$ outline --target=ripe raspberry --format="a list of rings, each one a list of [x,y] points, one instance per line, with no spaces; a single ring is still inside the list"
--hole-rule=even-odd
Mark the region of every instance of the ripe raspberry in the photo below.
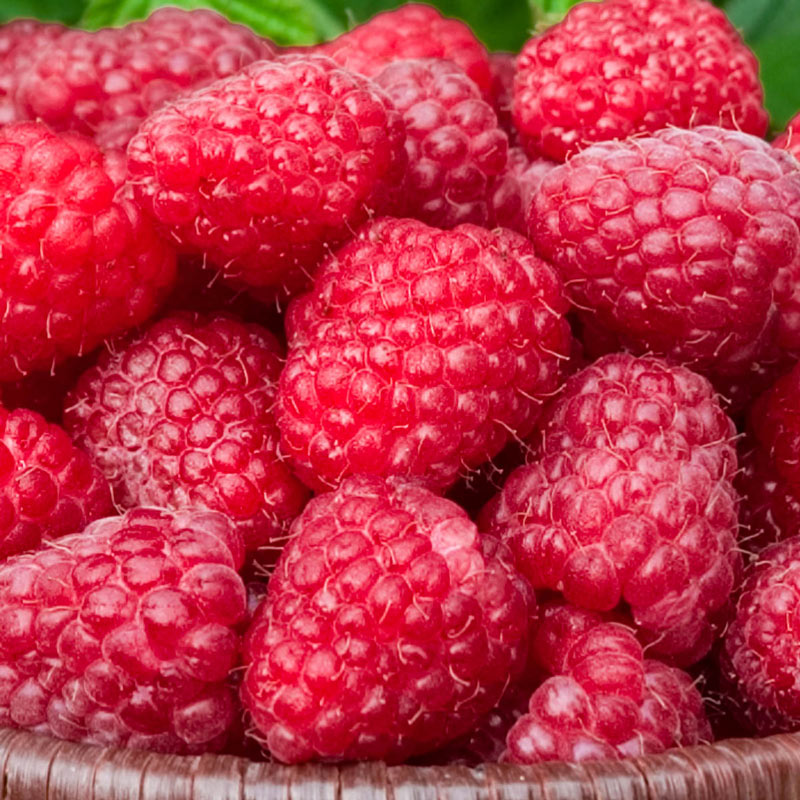
[[[498,126],[497,117],[489,104],[482,99],[478,87],[459,67],[447,61],[428,59],[392,62],[373,79],[385,90],[405,121],[408,164],[404,189],[404,214],[442,228],[451,228],[466,222],[486,226],[489,219],[489,192],[492,181],[505,168],[508,152],[508,137]]]
[[[739,714],[753,731],[763,735],[785,731],[796,731],[800,725],[800,693],[797,688],[800,669],[800,643],[796,621],[800,612],[800,539],[796,536],[764,550],[745,581],[737,607],[736,617],[726,634],[721,662],[723,675],[730,682],[732,698],[740,704]]]
[[[733,423],[725,416],[709,383],[683,367],[671,367],[657,359],[619,354],[605,357],[569,379],[538,425],[540,441],[535,460],[512,474],[483,524],[503,537],[515,553],[518,567],[536,587],[561,591],[569,602],[591,610],[606,611],[626,603],[645,640],[653,640],[653,651],[683,666],[700,659],[710,647],[717,615],[728,600],[742,559],[736,548],[737,498],[731,482],[737,470]]]
[[[505,548],[488,538],[485,542],[465,513],[456,505],[404,480],[357,477],[346,480],[338,490],[314,498],[292,527],[291,536],[269,585],[267,601],[259,610],[245,640],[245,674],[242,699],[272,756],[291,764],[317,758],[344,760],[381,759],[396,763],[431,750],[469,730],[498,702],[507,684],[519,675],[526,655],[530,589],[523,589]]]
[[[506,749],[506,738],[509,731],[519,718],[527,713],[531,689],[515,683],[507,689],[497,706],[480,720],[472,730],[440,749],[419,760],[425,765],[455,765],[477,767],[483,764],[493,764],[499,762]]]
[[[67,395],[76,385],[79,377],[91,366],[95,363],[97,354],[93,353],[81,358],[69,358],[49,372],[34,372],[17,381],[3,384],[0,388],[1,404],[10,410],[21,408],[34,411],[42,416],[49,422],[62,425],[64,402]]]
[[[324,56],[285,56],[251,65],[233,77],[187,95],[149,117],[129,146],[130,171],[137,200],[164,227],[183,253],[201,255],[228,278],[258,288],[297,290],[306,284],[310,272],[332,246],[351,237],[353,228],[370,215],[392,208],[405,166],[403,122],[384,94],[365,79],[340,68]]]
[[[773,285],[778,270],[788,269],[800,254],[800,232],[782,192],[800,195],[800,173],[773,148],[753,136],[705,126],[693,131],[666,129],[648,137],[594,145],[546,175],[536,194],[528,218],[537,252],[557,267],[580,316],[611,332],[623,346],[635,352],[659,354],[708,374],[725,376],[746,374],[764,345],[764,334],[776,312]]]
[[[800,112],[788,124],[784,133],[773,142],[774,146],[788,151],[800,162]]]
[[[456,64],[475,82],[486,99],[491,97],[491,71],[487,52],[468,26],[460,21],[444,17],[433,7],[421,4],[409,3],[396,9],[378,14],[368,21],[317,49],[349,69],[372,78],[392,61],[410,59],[445,59]]]
[[[671,126],[719,125],[764,137],[769,123],[758,73],[758,62],[721,10],[702,0],[606,0],[601,3],[582,3],[570,10],[563,21],[528,42],[520,53],[514,89],[514,120],[530,156],[541,154],[558,161],[594,142],[618,139]]]
[[[530,433],[544,399],[560,385],[560,364],[570,349],[560,284],[550,268],[537,259],[529,242],[511,231],[490,231],[467,224],[446,233],[417,221],[386,218],[365,226],[355,239],[323,264],[313,291],[293,304],[287,325],[290,346],[287,364],[281,376],[277,415],[283,449],[301,479],[314,489],[328,489],[350,473],[417,476],[433,487],[445,488],[466,472],[496,455],[510,439]]]
[[[187,313],[162,319],[120,349],[102,354],[97,365],[84,374],[65,403],[65,427],[110,480],[116,504],[124,509],[143,504],[176,509],[192,506],[222,512],[235,521],[249,551],[282,537],[290,521],[301,511],[307,491],[289,471],[277,451],[279,435],[272,411],[282,364],[279,345],[265,329],[224,316],[206,318]]]
[[[687,674],[681,670],[644,658],[641,646],[629,629],[614,623],[603,623],[565,642],[565,655],[562,672],[544,682],[531,696],[528,712],[511,728],[503,761],[526,764],[555,760],[574,762],[609,758],[613,759],[657,753],[674,746],[687,746],[710,741],[712,735],[700,695]]]
[[[528,236],[528,226],[527,215],[533,198],[544,179],[558,164],[547,159],[530,160],[523,149],[519,147],[513,147],[509,151],[507,163],[503,172],[494,179],[490,188],[490,205],[489,218],[491,227],[505,227]]]
[[[171,513],[155,509],[136,509],[121,517],[97,521],[80,534],[64,537],[36,552],[17,555],[0,565],[0,724],[87,743],[185,753],[221,749],[235,715],[234,699],[226,681],[238,655],[239,643],[233,628],[245,615],[245,587],[236,572],[242,561],[242,541],[223,515],[206,512]]]
[[[275,56],[274,47],[244,26],[236,25],[212,11],[168,8],[156,11],[145,21],[94,32],[70,31],[43,48],[18,89],[16,101],[28,118],[40,119],[58,130],[74,130],[94,137],[103,148],[124,148],[145,117],[180,93],[237,73],[246,64]]]
[[[48,369],[68,356],[79,355],[98,346],[105,338],[141,323],[151,315],[168,292],[175,275],[174,252],[160,239],[136,206],[116,184],[120,163],[112,157],[105,160],[93,144],[74,135],[58,136],[39,123],[16,123],[0,129],[0,306],[3,310],[3,324],[0,334],[0,381],[15,381],[32,370]]]
[[[750,554],[757,554],[767,546],[800,533],[800,498],[793,486],[778,474],[769,453],[748,438],[742,447],[739,459],[740,471],[736,479],[736,487],[742,499],[740,513],[741,532],[740,541],[742,548]]]
[[[738,486],[743,498],[741,515],[745,539],[743,543],[749,551],[756,553],[768,545],[800,533],[800,465],[797,458],[800,440],[800,365],[797,365],[756,401],[749,416],[748,438],[743,447],[745,454],[742,473],[738,477]]]
[[[24,111],[20,109],[16,101],[16,95],[21,82],[41,51],[68,30],[62,25],[42,22],[31,19],[19,19],[0,26],[0,126],[26,119]]]
[[[516,55],[504,52],[496,52],[489,55],[490,66],[492,79],[491,88],[491,102],[497,116],[500,127],[507,133],[511,142],[515,144],[518,135],[512,119],[513,89],[516,72]]]
[[[48,422],[37,413],[24,409],[9,411],[0,406],[0,472],[3,478],[0,493],[0,560],[19,552],[37,548],[43,539],[50,539],[82,529],[90,522],[113,512],[109,487],[105,479],[91,463],[86,454],[76,448],[61,428]]]
[[[201,260],[189,256],[178,259],[178,273],[174,289],[165,302],[162,310],[163,314],[178,312],[198,312],[206,314],[229,313],[246,322],[257,323],[267,328],[281,340],[284,336],[283,316],[279,313],[279,306],[274,301],[267,305],[258,301],[246,288],[238,287],[224,280],[219,271],[209,267],[203,267]]]

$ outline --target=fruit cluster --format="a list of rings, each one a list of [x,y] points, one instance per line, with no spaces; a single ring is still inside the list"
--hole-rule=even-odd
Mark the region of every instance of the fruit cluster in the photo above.
[[[77,741],[182,754],[259,752],[286,763],[374,759],[431,764],[616,759],[712,741],[722,731],[755,734],[800,730],[800,437],[800,117],[771,144],[756,60],[721,11],[704,0],[604,0],[579,4],[515,55],[488,53],[467,26],[425,5],[404,5],[319,46],[285,50],[209,11],[158,10],[144,21],[92,33],[21,19],[0,30],[0,724]]]

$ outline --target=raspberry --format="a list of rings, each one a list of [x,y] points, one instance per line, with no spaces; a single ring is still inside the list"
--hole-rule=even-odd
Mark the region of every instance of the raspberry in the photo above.
[[[763,92],[758,75],[758,62],[721,10],[702,0],[606,0],[601,3],[583,3],[571,9],[562,21],[528,42],[520,53],[514,89],[514,120],[530,156],[541,154],[558,161],[594,142],[618,139],[671,126],[719,125],[759,136],[766,134],[768,117],[763,105]]]
[[[661,752],[669,747],[693,745],[711,740],[712,733],[703,708],[702,698],[685,672],[656,661],[644,659],[642,648],[630,630],[616,623],[603,623],[564,641],[565,656],[561,672],[545,681],[531,696],[527,713],[518,720],[508,734],[504,761],[526,764],[555,760],[576,762],[600,759],[629,757]]]
[[[65,537],[34,552],[14,556],[0,565],[0,719],[4,727],[22,728],[72,741],[182,753],[195,753],[221,749],[235,715],[234,697],[225,682],[238,657],[238,638],[233,628],[245,615],[245,587],[236,572],[242,561],[242,545],[237,533],[223,515],[206,512],[171,513],[155,509],[136,509],[121,517],[96,521],[82,533]]]
[[[136,197],[185,253],[202,256],[229,278],[256,288],[296,290],[307,283],[309,274],[331,246],[350,238],[353,228],[373,213],[392,208],[405,165],[403,122],[384,94],[365,79],[341,69],[326,57],[293,55],[251,65],[236,75],[187,95],[149,117],[127,149]]]
[[[73,135],[59,136],[39,123],[16,123],[0,129],[0,306],[3,310],[3,324],[0,334],[0,381],[14,381],[33,370],[46,370],[67,357],[88,352],[110,336],[142,323],[154,312],[174,281],[174,252],[161,241],[135,204],[115,184],[121,169],[118,159],[104,159],[92,143]]]
[[[509,151],[506,167],[503,172],[494,179],[490,188],[490,225],[494,227],[505,227],[518,232],[524,235],[528,235],[528,223],[526,217],[533,198],[544,179],[559,164],[546,159],[538,159],[531,161],[521,147],[513,147]]]
[[[266,603],[260,608],[244,642],[246,671],[241,697],[272,756],[291,764],[317,758],[343,760],[380,759],[395,763],[427,752],[472,729],[481,716],[494,707],[508,683],[520,674],[526,656],[530,590],[523,589],[506,550],[495,540],[484,540],[461,508],[410,482],[361,476],[348,479],[337,490],[314,498],[292,526],[291,536],[271,580]]]
[[[800,162],[800,112],[788,124],[784,133],[773,142],[774,146],[788,151]]]
[[[800,693],[797,688],[800,659],[800,642],[795,621],[800,613],[800,538],[795,536],[764,550],[745,581],[737,606],[736,617],[726,634],[721,662],[723,674],[730,684],[732,697],[740,706],[738,712],[750,729],[762,735],[785,731],[796,731],[800,725]]]
[[[516,71],[516,57],[513,53],[499,52],[489,54],[490,67],[492,79],[491,88],[491,95],[492,105],[496,113],[500,127],[507,133],[511,142],[515,144],[518,135],[512,119],[513,88]]]
[[[81,358],[71,358],[61,363],[54,369],[48,372],[34,372],[17,381],[3,384],[0,388],[3,405],[10,410],[21,408],[32,410],[43,416],[50,423],[62,424],[64,403],[66,396],[75,386],[79,378],[96,360],[96,352]]]
[[[228,313],[244,321],[256,323],[266,327],[280,338],[284,336],[283,316],[279,312],[279,307],[273,302],[269,305],[262,304],[248,291],[224,280],[218,270],[203,266],[202,261],[191,257],[179,258],[177,279],[173,291],[161,309],[164,314],[178,312],[200,312],[205,314]]]
[[[593,145],[544,177],[527,218],[539,253],[558,268],[580,317],[613,334],[623,346],[635,352],[662,355],[715,377],[746,374],[764,346],[764,332],[776,314],[774,282],[778,270],[788,270],[800,254],[800,231],[786,200],[789,193],[800,199],[800,173],[779,152],[754,136],[707,126],[693,131],[666,129],[648,137]]]
[[[607,611],[626,603],[645,640],[653,640],[653,651],[681,665],[693,663],[708,651],[717,621],[732,590],[741,561],[736,545],[738,499],[731,483],[737,468],[733,424],[724,414],[708,381],[684,368],[670,366],[657,359],[618,354],[605,357],[570,378],[539,423],[538,459],[512,473],[484,520],[485,527],[500,534],[515,553],[518,567],[535,587],[561,591],[569,602],[590,610]]]
[[[488,54],[468,26],[460,21],[444,17],[433,7],[421,4],[409,3],[399,8],[378,14],[368,21],[317,49],[349,69],[373,78],[391,61],[410,59],[446,59],[456,64],[476,83],[486,99],[490,98],[492,80]]]
[[[113,513],[108,483],[83,452],[76,448],[61,428],[48,422],[37,413],[24,409],[10,411],[0,407],[0,472],[3,478],[0,493],[0,560],[19,552],[37,548],[43,539],[50,539],[82,529],[88,522]]]
[[[50,46],[43,48],[19,88],[16,99],[25,116],[42,120],[58,130],[75,130],[95,138],[103,148],[124,148],[145,117],[180,93],[234,74],[251,62],[272,57],[275,53],[273,46],[245,27],[233,24],[220,15],[208,10],[187,11],[175,8],[157,10],[145,21],[94,32],[72,31],[58,37]]]
[[[265,329],[224,316],[205,318],[197,314],[174,315],[158,322],[123,346],[102,355],[97,365],[84,374],[65,403],[65,426],[111,482],[116,504],[124,509],[143,504],[176,509],[192,506],[222,512],[235,521],[249,551],[281,539],[290,521],[301,511],[307,492],[283,463],[277,450],[279,435],[272,411],[282,362],[278,344]]]
[[[508,688],[497,706],[479,721],[472,730],[421,760],[426,765],[457,765],[477,767],[483,764],[491,764],[499,762],[506,749],[506,737],[513,724],[527,712],[531,690],[515,683]]]
[[[61,36],[68,29],[58,24],[46,23],[31,19],[19,19],[0,26],[0,125],[21,121],[27,118],[16,102],[16,95],[21,82],[42,49]]]
[[[443,228],[451,228],[466,222],[486,226],[489,219],[488,197],[492,180],[507,165],[508,137],[498,126],[497,117],[489,104],[482,99],[477,85],[459,68],[450,62],[428,59],[392,62],[373,79],[384,89],[404,119],[407,134],[406,143],[408,167],[404,189],[406,215]]]
[[[767,545],[800,533],[800,465],[797,458],[800,440],[800,365],[797,365],[756,401],[749,416],[749,432],[742,472],[738,478],[738,483],[743,499],[741,515],[746,537],[745,543],[750,551],[757,552]]]
[[[740,539],[742,547],[749,553],[757,554],[767,546],[800,533],[800,498],[794,487],[777,473],[768,451],[748,440],[749,447],[743,446],[739,460],[740,471],[736,479],[736,487],[742,498],[740,514],[741,530]]]
[[[323,264],[313,291],[291,306],[287,327],[290,347],[287,364],[281,377],[277,412],[282,448],[301,479],[314,489],[328,489],[348,474],[413,475],[440,489],[451,485],[460,475],[498,454],[509,440],[530,433],[544,399],[560,385],[560,365],[570,348],[560,284],[551,269],[536,258],[531,244],[515,233],[464,225],[446,233],[417,221],[385,218],[365,226],[356,238]]]

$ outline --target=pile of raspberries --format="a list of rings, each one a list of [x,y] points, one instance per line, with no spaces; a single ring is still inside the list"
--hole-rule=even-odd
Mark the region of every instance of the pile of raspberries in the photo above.
[[[489,54],[466,25],[422,4],[390,10],[323,45],[285,50],[210,11],[159,10],[143,21],[91,33],[23,19],[0,30],[0,725],[85,743],[179,754],[222,752],[285,762],[377,760],[423,765],[620,759],[710,742],[716,737],[800,731],[800,118],[771,144],[757,62],[723,13],[704,0],[604,0],[579,4],[515,55]]]

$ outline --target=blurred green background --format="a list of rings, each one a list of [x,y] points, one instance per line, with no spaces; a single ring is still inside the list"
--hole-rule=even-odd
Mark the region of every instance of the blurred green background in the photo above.
[[[0,22],[24,15],[92,28],[121,24],[141,18],[161,5],[176,5],[186,8],[209,7],[247,25],[282,44],[308,44],[331,38],[377,12],[401,4],[395,0],[168,0],[0,0]],[[800,108],[800,0],[717,0],[716,4],[724,9],[759,57],[773,127],[778,131]],[[558,17],[578,0],[430,0],[446,14],[466,20],[490,49],[517,51],[538,22]]]

